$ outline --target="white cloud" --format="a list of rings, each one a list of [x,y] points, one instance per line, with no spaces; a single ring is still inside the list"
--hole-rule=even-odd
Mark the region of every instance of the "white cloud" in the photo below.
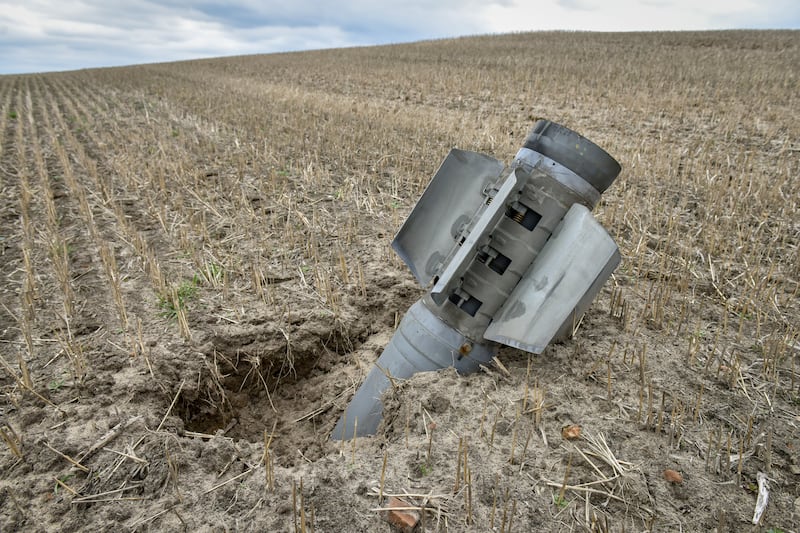
[[[759,2],[751,0],[646,0],[638,1],[616,0],[559,0],[539,2],[516,0],[512,5],[488,7],[488,22],[494,32],[542,30],[635,31],[674,30],[700,30],[751,27],[797,27],[800,23],[800,9],[795,0],[763,0]]]
[[[541,0],[534,2],[527,0],[411,0],[403,2],[372,0],[345,0],[336,2],[271,0],[200,1],[180,0],[63,0],[27,0],[23,2],[0,0],[0,72],[64,69],[186,59],[213,56],[375,44],[481,33],[556,29],[577,30],[657,30],[710,29],[736,27],[800,27],[800,9],[796,0]]]

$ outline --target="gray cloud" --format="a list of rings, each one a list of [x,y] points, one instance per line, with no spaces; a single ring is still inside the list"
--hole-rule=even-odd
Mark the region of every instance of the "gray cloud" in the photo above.
[[[397,3],[378,0],[344,0],[337,2],[269,0],[200,1],[178,0],[68,0],[57,2],[50,0],[0,1],[0,73],[58,70],[230,55],[400,42],[481,33],[555,28],[568,29],[678,29],[704,27],[799,27],[800,19],[796,0],[763,0],[756,5],[750,0],[644,0],[638,4],[623,0],[543,0],[532,3],[527,0],[411,0]]]
[[[602,8],[602,3],[594,1],[588,0],[556,0],[556,4],[566,9],[573,10],[587,11],[591,11]]]
[[[95,0],[55,2],[29,0],[25,4],[0,1],[0,49],[4,58],[0,66],[0,72],[65,69],[213,56],[397,42],[481,32],[485,30],[477,13],[489,3],[472,0],[446,0],[433,3],[419,0],[400,3],[382,3],[360,0],[342,2],[282,1],[193,2],[178,0],[124,2],[116,0],[102,2]],[[498,1],[493,5],[510,6],[509,1]]]

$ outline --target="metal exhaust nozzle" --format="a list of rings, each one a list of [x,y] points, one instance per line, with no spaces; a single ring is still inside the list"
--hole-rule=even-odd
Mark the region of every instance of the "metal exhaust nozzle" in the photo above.
[[[336,440],[374,434],[382,418],[381,396],[391,385],[391,380],[408,378],[418,372],[438,370],[452,366],[460,373],[467,374],[478,370],[480,365],[490,365],[495,348],[487,344],[475,344],[445,323],[420,300],[413,304],[404,317],[394,335],[352,400],[345,413],[336,425],[331,437]]]

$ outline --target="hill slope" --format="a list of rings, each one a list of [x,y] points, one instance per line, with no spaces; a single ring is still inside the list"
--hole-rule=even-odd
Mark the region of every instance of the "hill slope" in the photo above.
[[[762,525],[787,531],[800,521],[797,488],[800,484],[800,339],[800,211],[798,91],[800,32],[736,32],[617,34],[539,33],[457,39],[404,45],[219,59],[40,75],[0,77],[0,290],[1,390],[0,530],[148,530],[373,531],[385,528],[376,509],[386,494],[401,494],[423,512],[425,531],[695,530],[741,531],[752,521],[760,472],[769,475],[770,499]],[[352,443],[329,443],[326,436],[407,308],[422,292],[388,245],[444,156],[453,145],[510,160],[537,117],[552,119],[585,135],[621,161],[624,173],[604,196],[596,214],[620,245],[624,262],[593,305],[576,336],[535,358],[511,349],[500,353],[504,368],[464,377],[448,372],[417,376],[392,391],[380,435]],[[583,439],[563,440],[562,426],[581,425]],[[665,480],[665,469],[680,472],[682,484]]]

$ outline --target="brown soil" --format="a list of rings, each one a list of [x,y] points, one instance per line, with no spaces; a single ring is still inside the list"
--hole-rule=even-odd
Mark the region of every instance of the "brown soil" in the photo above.
[[[221,531],[389,531],[378,509],[393,494],[423,509],[420,531],[796,531],[800,518],[800,303],[800,184],[796,31],[661,34],[520,34],[385,47],[248,57],[55,74],[0,77],[0,341],[3,370],[0,374],[0,531]],[[624,262],[593,305],[575,337],[536,356],[503,348],[499,366],[466,377],[447,371],[416,375],[385,396],[385,420],[375,437],[331,443],[328,434],[408,307],[423,293],[388,244],[451,145],[509,160],[538,115],[579,130],[619,159],[625,169],[596,212],[620,245]],[[769,476],[769,503],[759,526],[752,525],[760,472]],[[579,439],[565,439],[561,428],[580,425]]]

